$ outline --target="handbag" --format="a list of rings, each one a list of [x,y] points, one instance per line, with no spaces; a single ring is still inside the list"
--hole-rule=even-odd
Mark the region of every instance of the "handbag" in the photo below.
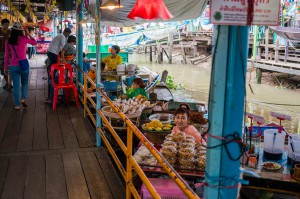
[[[15,53],[18,60],[19,65],[21,70],[24,71],[28,69],[29,69],[29,63],[27,59],[19,60],[19,59],[14,46],[12,44],[12,47]]]

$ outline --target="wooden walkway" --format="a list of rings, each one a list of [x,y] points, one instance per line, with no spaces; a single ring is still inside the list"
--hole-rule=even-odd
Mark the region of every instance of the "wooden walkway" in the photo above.
[[[42,103],[46,95],[46,81],[41,78],[46,76],[45,68],[35,67],[31,68],[28,98],[28,103],[29,107],[20,111],[13,110],[14,103],[12,97],[12,92],[3,91],[0,95],[0,199],[62,199],[113,198],[119,199],[125,197],[125,190],[122,182],[116,172],[104,148],[96,148],[94,145],[94,131],[87,120],[83,118],[82,109],[76,109],[74,104],[71,104],[67,107],[63,105],[58,105],[57,111],[53,111],[51,107]]]
[[[273,60],[262,60],[264,59],[260,60],[255,62],[253,62],[253,66],[256,68],[259,68],[265,70],[278,72],[287,74],[296,75],[300,76],[300,67],[299,63],[285,62],[280,61],[276,62]],[[248,63],[251,64],[252,64],[252,59],[248,59]]]

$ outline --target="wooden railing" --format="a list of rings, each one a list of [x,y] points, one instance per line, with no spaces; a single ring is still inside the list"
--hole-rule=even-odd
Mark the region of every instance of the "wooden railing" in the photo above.
[[[187,197],[195,199],[199,198],[196,194],[174,169],[157,150],[141,132],[123,112],[115,106],[111,100],[107,96],[100,88],[95,89],[108,103],[111,107],[120,117],[126,125],[127,129],[127,145],[125,145],[108,120],[101,110],[96,109],[96,104],[90,95],[87,91],[87,83],[89,82],[91,85],[96,86],[92,79],[81,69],[77,67],[78,71],[83,74],[84,78],[84,82],[83,84],[78,81],[79,88],[83,93],[83,99],[81,96],[80,99],[84,108],[84,117],[89,116],[95,126],[96,126],[96,119],[91,110],[87,104],[88,101],[92,107],[101,118],[103,123],[105,124],[108,129],[110,133],[114,138],[126,157],[126,168],[123,167],[120,161],[112,147],[109,141],[104,133],[100,127],[96,129],[112,157],[126,183],[126,199],[130,199],[132,195],[135,198],[140,198],[140,196],[132,181],[132,169],[136,172],[146,187],[153,198],[161,198],[152,185],[143,171],[139,165],[135,160],[132,155],[133,139],[133,134],[144,144],[162,167],[170,177],[174,181]]]

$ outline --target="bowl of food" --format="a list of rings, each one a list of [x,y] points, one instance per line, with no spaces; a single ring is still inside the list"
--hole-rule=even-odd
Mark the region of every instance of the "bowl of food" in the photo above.
[[[149,118],[151,121],[156,120],[158,120],[163,123],[170,123],[174,120],[174,116],[173,114],[163,113],[155,113],[157,114],[153,114],[149,116]]]

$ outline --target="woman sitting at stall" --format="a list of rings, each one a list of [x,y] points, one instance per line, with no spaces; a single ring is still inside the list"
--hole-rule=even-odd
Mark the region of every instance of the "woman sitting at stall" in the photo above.
[[[145,89],[146,85],[145,84],[141,78],[135,78],[132,82],[132,86],[126,91],[126,95],[122,95],[121,98],[125,99],[129,99],[135,97],[137,97],[139,95],[144,96],[147,100],[148,98],[148,94],[147,94]]]
[[[196,141],[196,143],[200,143],[202,140],[202,144],[206,145],[206,141],[203,139],[201,135],[193,125],[189,125],[190,111],[190,107],[186,104],[181,104],[177,109],[175,113],[175,116],[174,121],[176,126],[173,128],[172,133],[173,134],[177,133],[178,132],[182,132],[186,134],[186,135],[190,135],[194,137]]]
[[[122,64],[123,61],[121,56],[118,55],[118,54],[120,51],[120,47],[116,45],[113,45],[111,48],[111,56],[108,56],[102,59],[101,62],[106,64],[106,66],[104,72],[107,72],[116,71],[117,67],[117,65]],[[111,80],[115,80],[116,78],[112,76],[108,76],[107,75],[106,80],[111,81]]]

